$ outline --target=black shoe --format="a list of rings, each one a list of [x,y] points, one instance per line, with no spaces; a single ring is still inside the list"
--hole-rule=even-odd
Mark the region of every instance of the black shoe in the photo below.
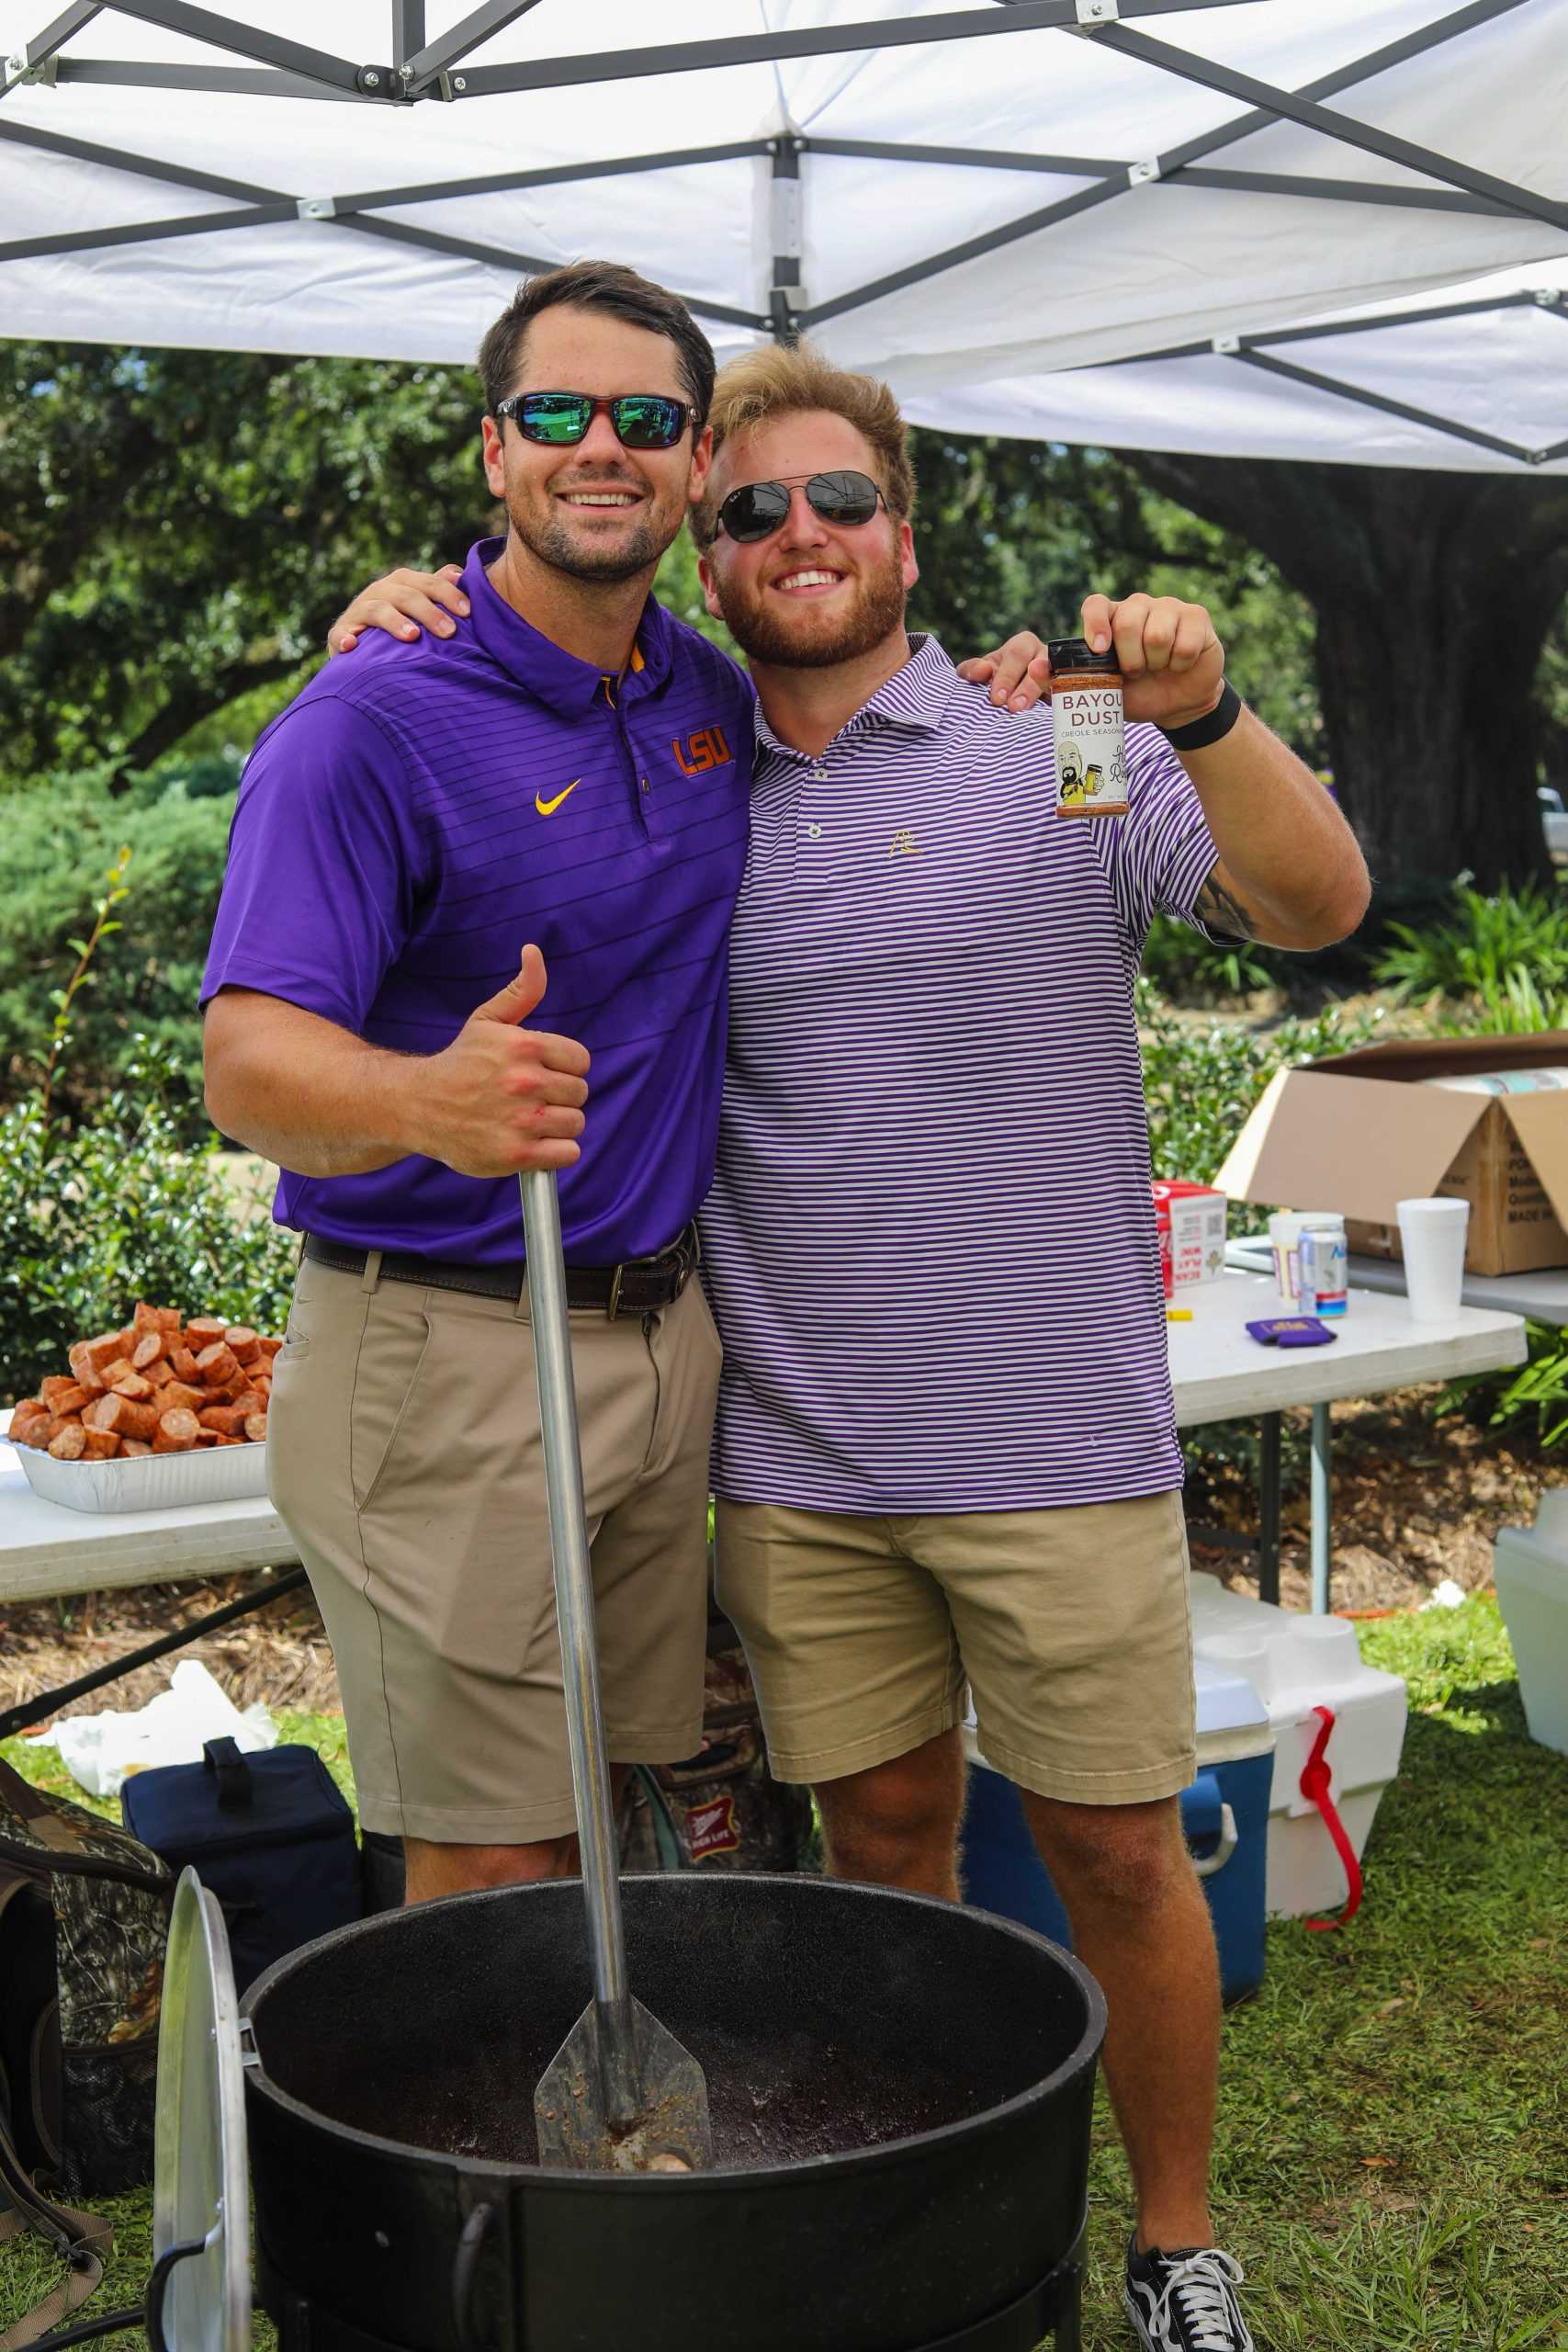
[[[1135,2234],[1128,2244],[1123,2298],[1141,2342],[1150,2352],[1256,2352],[1254,2341],[1242,2316],[1235,2290],[1243,2283],[1244,2272],[1235,2258],[1216,2248],[1137,2251]]]

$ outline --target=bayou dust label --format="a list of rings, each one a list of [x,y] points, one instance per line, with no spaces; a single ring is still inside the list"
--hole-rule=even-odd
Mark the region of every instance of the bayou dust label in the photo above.
[[[1057,790],[1057,814],[1066,817],[1123,816],[1128,810],[1122,674],[1113,651],[1097,655],[1081,638],[1048,642]]]

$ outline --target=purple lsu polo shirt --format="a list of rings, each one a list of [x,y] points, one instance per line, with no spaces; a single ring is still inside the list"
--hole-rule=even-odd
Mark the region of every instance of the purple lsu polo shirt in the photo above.
[[[566,1257],[575,1264],[605,1265],[659,1250],[690,1220],[712,1182],[725,1047],[728,930],[745,861],[753,724],[750,683],[718,650],[648,602],[628,674],[610,680],[531,628],[497,594],[485,574],[502,542],[475,547],[462,578],[472,611],[447,640],[425,634],[412,646],[372,631],[351,656],[332,661],[263,734],[243,775],[201,1002],[229,985],[280,997],[396,1052],[431,1056],[449,1044],[471,1012],[514,975],[525,942],[541,947],[548,985],[530,1024],[578,1038],[592,1055],[581,1159],[559,1177]],[[517,1181],[465,1178],[432,1158],[408,1157],[376,1171],[324,1179],[283,1172],[274,1210],[276,1221],[354,1245],[484,1262],[521,1261],[523,1242]]]

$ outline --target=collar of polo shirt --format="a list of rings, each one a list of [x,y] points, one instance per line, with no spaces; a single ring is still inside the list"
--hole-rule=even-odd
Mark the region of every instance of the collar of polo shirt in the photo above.
[[[566,718],[587,712],[601,691],[603,673],[596,666],[570,654],[524,619],[493,587],[488,576],[489,568],[498,558],[505,542],[495,538],[480,542],[470,552],[461,583],[470,601],[473,632],[484,653],[547,706]],[[628,692],[650,691],[661,686],[671,672],[671,627],[661,607],[649,596],[638,625],[635,657],[624,684]]]
[[[951,698],[959,683],[954,666],[933,634],[910,633],[911,657],[840,729],[840,737],[882,723],[919,731],[935,731],[942,725]],[[781,742],[769,726],[759,700],[755,707],[755,732],[760,748],[805,757]]]

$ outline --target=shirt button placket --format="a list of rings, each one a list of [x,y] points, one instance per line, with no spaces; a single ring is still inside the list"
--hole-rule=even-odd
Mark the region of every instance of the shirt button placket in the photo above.
[[[822,760],[817,759],[808,771],[808,783],[815,785],[826,783],[828,779],[828,770]],[[809,821],[806,828],[808,840],[816,841],[821,838],[824,829],[819,821]]]

